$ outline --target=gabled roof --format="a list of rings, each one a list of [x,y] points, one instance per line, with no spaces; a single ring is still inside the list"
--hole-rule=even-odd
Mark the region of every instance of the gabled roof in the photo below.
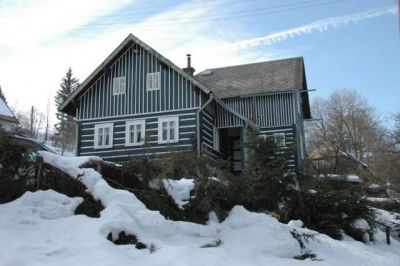
[[[300,57],[292,58],[248,64],[231,66],[205,70],[194,77],[212,90],[219,98],[224,98],[247,95],[253,95],[268,92],[295,90],[302,87],[301,80],[303,58]]]
[[[113,60],[119,56],[124,49],[133,43],[135,43],[139,45],[154,55],[158,59],[162,62],[169,66],[189,80],[195,85],[204,91],[204,92],[209,93],[210,91],[208,88],[186,73],[180,68],[146,44],[138,38],[132,34],[129,34],[121,44],[99,65],[83,82],[75,91],[71,93],[65,101],[58,109],[67,113],[74,116],[75,114],[75,108],[72,103],[74,99],[78,97],[88,89],[93,81],[98,77],[109,64],[113,62]]]
[[[6,121],[14,123],[18,123],[18,121],[14,115],[11,110],[2,98],[0,98],[0,120]]]
[[[289,58],[278,60],[255,63],[218,68],[205,70],[194,76],[197,80],[206,86],[215,93],[218,97],[223,98],[250,96],[276,92],[301,90],[303,99],[303,110],[306,118],[311,118],[307,92],[303,91],[308,89],[305,80],[304,62],[302,57]]]

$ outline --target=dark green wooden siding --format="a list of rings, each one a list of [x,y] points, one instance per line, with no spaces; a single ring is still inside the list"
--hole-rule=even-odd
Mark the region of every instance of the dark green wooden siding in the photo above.
[[[196,111],[181,111],[179,112],[172,112],[166,113],[161,116],[155,116],[151,114],[145,115],[140,115],[128,117],[107,119],[103,119],[99,121],[88,121],[80,122],[79,132],[80,138],[78,155],[96,155],[108,159],[124,156],[133,156],[151,154],[165,154],[173,151],[192,150],[196,135]],[[158,118],[165,116],[179,116],[179,142],[172,144],[158,144]],[[125,146],[125,126],[127,121],[135,120],[138,119],[144,119],[146,123],[145,127],[146,139],[145,145],[141,146]],[[94,129],[96,122],[97,124],[106,123],[113,123],[113,148],[97,149],[94,148]]]
[[[126,116],[138,114],[170,112],[168,111],[193,109],[197,108],[209,97],[197,87],[187,78],[159,60],[156,56],[140,46],[136,44],[132,44],[110,65],[105,67],[103,73],[96,79],[79,99],[77,118],[78,121]],[[146,81],[147,73],[160,72],[161,76],[161,88],[158,90],[146,91]],[[126,81],[125,94],[117,95],[113,95],[113,81],[115,77],[125,77]]]

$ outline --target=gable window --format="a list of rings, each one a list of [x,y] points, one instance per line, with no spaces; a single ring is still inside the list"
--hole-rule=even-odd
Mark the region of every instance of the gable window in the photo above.
[[[111,148],[113,144],[113,137],[112,139],[113,133],[113,124],[111,123],[106,123],[102,124],[96,124],[95,127],[94,143],[94,147],[95,149],[106,148]]]
[[[159,118],[158,121],[158,143],[162,144],[163,143],[175,143],[179,141],[179,120],[178,116],[173,116],[175,117],[167,117]]]
[[[126,81],[125,77],[115,77],[113,80],[113,95],[120,95],[125,94]]]
[[[126,122],[126,126],[125,143],[126,146],[133,146],[142,145],[144,144],[145,136],[145,120],[132,120],[134,121],[130,121]]]
[[[149,73],[147,74],[146,85],[146,90],[148,91],[155,90],[159,90],[160,88],[161,81],[161,77],[160,72],[152,72],[154,73]]]
[[[214,126],[213,129],[213,148],[214,150],[219,152],[220,150],[220,137],[218,128]]]
[[[276,145],[280,147],[284,147],[286,144],[285,137],[285,133],[274,133],[274,141]]]

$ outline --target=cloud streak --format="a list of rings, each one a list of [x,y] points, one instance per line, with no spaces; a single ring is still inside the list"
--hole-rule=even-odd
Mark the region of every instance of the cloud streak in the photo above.
[[[340,16],[321,20],[317,21],[304,25],[282,31],[272,33],[265,36],[246,40],[237,42],[233,44],[231,48],[236,49],[243,49],[261,45],[271,45],[289,39],[299,36],[310,34],[317,32],[324,32],[330,29],[342,27],[351,24],[356,24],[363,21],[379,17],[390,14],[394,15],[398,13],[398,9],[395,5],[390,7],[375,9],[370,10],[345,16]]]

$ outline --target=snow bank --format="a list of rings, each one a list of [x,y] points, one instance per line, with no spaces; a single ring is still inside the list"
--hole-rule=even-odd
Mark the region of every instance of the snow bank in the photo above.
[[[192,191],[193,190],[195,185],[193,179],[182,178],[179,180],[166,179],[162,180],[164,186],[167,192],[174,200],[178,207],[182,209],[185,205],[189,203],[191,190]]]
[[[79,169],[81,165],[92,160],[99,160],[99,157],[85,157],[79,158],[67,157],[41,152],[45,162],[49,163],[81,181],[95,198],[100,200],[105,207],[99,218],[90,218],[83,215],[72,216],[73,210],[82,199],[76,198],[69,198],[52,191],[42,191],[26,194],[21,198],[8,204],[0,205],[0,265],[49,265],[53,266],[64,265],[72,266],[77,265],[192,265],[293,265],[309,264],[311,261],[301,261],[292,259],[301,252],[297,241],[292,238],[290,232],[295,227],[298,232],[310,232],[306,229],[298,228],[299,222],[294,222],[289,226],[278,222],[275,218],[263,213],[253,213],[240,206],[234,207],[225,221],[219,223],[213,217],[207,225],[167,220],[158,211],[150,211],[132,193],[110,187],[94,169]],[[323,235],[317,235],[316,241],[310,241],[310,249],[324,260],[312,264],[335,265],[397,265],[400,258],[398,251],[400,246],[395,240],[393,246],[386,246],[383,240],[371,245],[366,245],[353,240],[337,241]],[[151,253],[148,249],[138,250],[130,246],[117,246],[105,239],[110,231],[115,237],[120,231],[135,234],[141,242],[154,247],[155,251]]]

